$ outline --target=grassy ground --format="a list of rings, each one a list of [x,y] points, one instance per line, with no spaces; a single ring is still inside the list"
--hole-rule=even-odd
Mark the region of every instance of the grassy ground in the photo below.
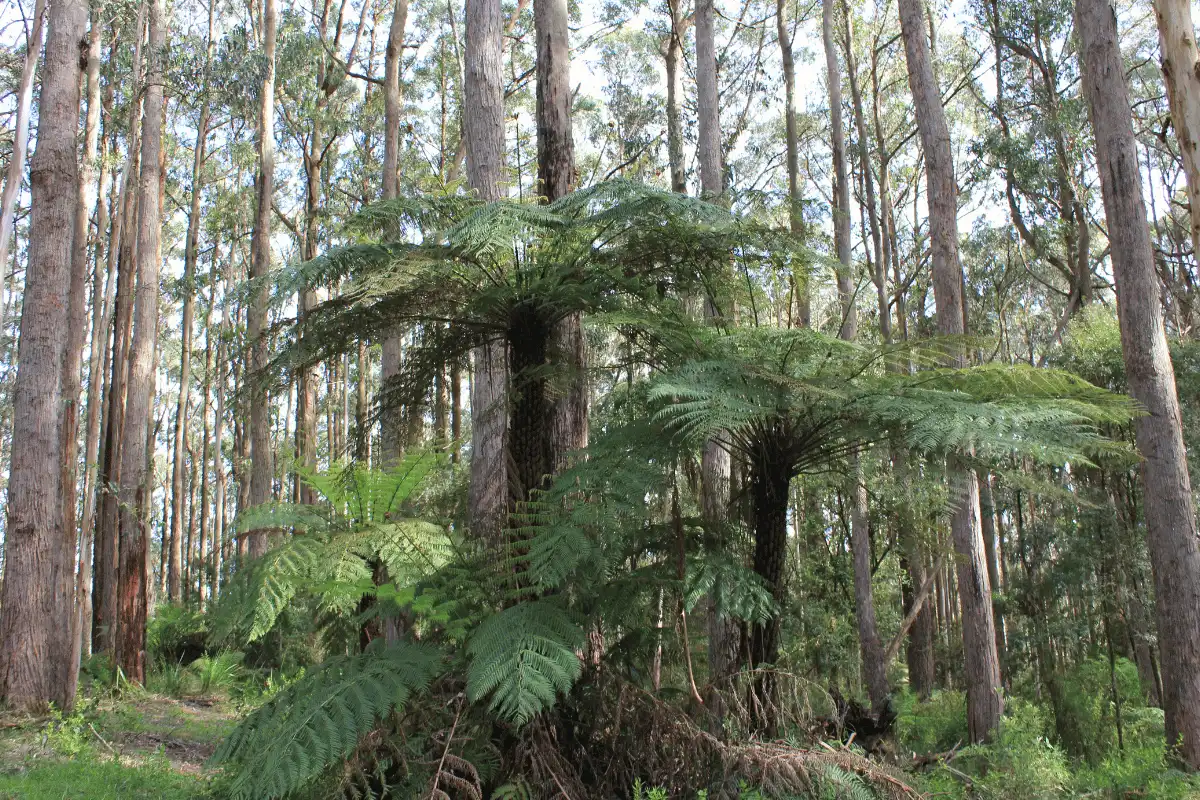
[[[205,768],[206,759],[235,723],[235,714],[220,700],[209,698],[173,699],[152,694],[119,701],[89,704],[68,717],[55,713],[47,717],[0,717],[0,800],[124,800],[128,798],[161,798],[165,800],[188,800],[209,797],[208,786],[211,772]]]

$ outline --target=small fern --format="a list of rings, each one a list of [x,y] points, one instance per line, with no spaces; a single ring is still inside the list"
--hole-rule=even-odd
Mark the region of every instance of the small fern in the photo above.
[[[421,644],[401,643],[390,646],[373,646],[359,654],[332,658],[283,690],[243,720],[212,756],[212,761],[230,771],[229,796],[249,800],[282,797],[306,785],[329,767],[349,757],[360,737],[370,731],[379,719],[402,708],[411,695],[424,691],[439,670],[442,656],[436,649]]]

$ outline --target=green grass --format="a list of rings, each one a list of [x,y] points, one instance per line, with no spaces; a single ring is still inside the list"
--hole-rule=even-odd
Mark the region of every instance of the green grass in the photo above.
[[[28,770],[18,774],[0,775],[0,800],[127,800],[131,798],[156,798],[160,800],[190,800],[209,797],[204,779],[175,772],[162,763],[151,763],[134,767],[121,764],[113,760],[101,760],[85,755],[71,760],[43,759],[29,765]]]

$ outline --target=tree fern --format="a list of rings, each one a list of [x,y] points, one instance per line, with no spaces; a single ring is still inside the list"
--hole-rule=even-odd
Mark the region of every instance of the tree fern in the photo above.
[[[385,716],[403,708],[409,697],[425,690],[442,665],[439,651],[421,644],[401,643],[387,647],[373,646],[359,654],[331,658],[247,716],[214,753],[212,760],[230,772],[229,796],[254,800],[286,796],[307,784],[332,765],[340,762],[352,752],[359,738]]]
[[[238,631],[248,642],[262,638],[273,628],[280,614],[301,596],[317,596],[326,609],[344,615],[354,611],[363,595],[374,592],[373,570],[376,563],[386,566],[389,579],[403,586],[416,583],[447,564],[454,557],[455,545],[444,527],[423,520],[401,516],[405,505],[432,471],[446,460],[436,453],[415,453],[406,457],[393,469],[378,472],[354,465],[324,473],[301,471],[301,478],[320,493],[325,502],[319,505],[275,504],[248,510],[237,519],[239,531],[265,527],[297,531],[262,557],[235,575],[217,607],[218,630],[226,634]]]

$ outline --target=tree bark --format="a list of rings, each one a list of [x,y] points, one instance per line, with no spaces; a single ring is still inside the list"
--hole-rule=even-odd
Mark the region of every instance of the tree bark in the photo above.
[[[399,179],[400,119],[402,108],[402,87],[400,77],[401,63],[409,4],[407,0],[396,0],[385,51],[385,77],[384,81],[385,125],[383,175],[383,199],[393,199],[399,194]],[[404,440],[401,408],[387,408],[382,415],[381,464],[385,467],[398,463],[402,455]],[[383,387],[400,372],[401,367],[403,331],[397,330],[383,340],[381,357],[381,379]]]
[[[0,600],[0,699],[18,709],[36,709],[52,701],[64,709],[72,705],[70,668],[75,538],[74,531],[63,530],[61,461],[62,375],[67,343],[68,293],[73,257],[73,237],[79,193],[76,134],[80,107],[80,72],[79,44],[87,32],[88,6],[79,0],[56,0],[49,14],[44,78],[42,82],[37,145],[30,171],[32,203],[28,262],[17,361],[3,579]]]
[[[1161,64],[1172,119],[1185,173],[1190,221],[1190,235],[1195,259],[1200,259],[1200,53],[1197,48],[1190,4],[1185,0],[1155,0],[1154,6],[1160,37]],[[0,249],[0,262],[4,255]]]
[[[840,266],[837,277],[840,314],[839,337],[852,341],[857,335],[857,317],[855,305],[853,274],[851,264],[851,220],[849,204],[849,187],[847,157],[842,107],[841,71],[838,59],[833,26],[834,0],[822,0],[822,37],[826,60],[827,86],[830,109],[831,151],[834,173],[833,196],[833,215],[835,254]]]
[[[200,112],[193,157],[191,195],[185,248],[183,286],[184,295],[181,325],[180,379],[173,436],[172,494],[167,585],[169,600],[174,603],[181,602],[181,547],[184,494],[184,455],[187,426],[191,376],[191,354],[194,322],[196,273],[199,251],[201,202],[202,196],[201,176],[205,160],[210,108],[206,91]]]
[[[163,0],[150,0],[147,51],[147,73],[141,141],[139,190],[140,198],[137,237],[138,283],[135,295],[119,491],[119,583],[118,634],[116,638],[116,660],[128,680],[141,684],[145,679],[145,640],[149,590],[146,574],[150,534],[148,525],[152,475],[148,467],[155,379],[155,356],[158,329],[159,275],[161,252],[162,135],[164,120],[164,70],[166,55],[166,21]]]
[[[777,36],[780,46],[785,98],[785,137],[790,229],[795,236],[804,237],[806,233],[803,215],[803,192],[799,171],[799,137],[795,95],[795,60],[793,50],[793,34],[789,28],[786,10],[788,0],[777,0],[776,5]],[[807,328],[811,323],[811,294],[808,274],[792,274],[791,279],[794,298],[788,309],[789,319],[792,312],[791,306],[795,305],[796,325]]]
[[[536,102],[539,194],[548,202],[554,202],[573,190],[575,167],[571,117],[570,50],[567,0],[533,0],[537,48],[537,79]],[[551,436],[555,470],[565,467],[570,453],[587,446],[588,433],[588,409],[587,354],[581,316],[577,312],[557,323],[551,335],[551,352],[568,373],[564,390],[554,401],[551,412]]]
[[[671,178],[671,191],[685,195],[687,190],[683,140],[682,105],[684,93],[683,84],[683,44],[687,25],[681,9],[682,0],[668,0],[668,10],[670,17],[670,28],[664,54],[667,88],[666,106],[668,159]]]
[[[98,18],[93,13],[89,27],[86,69],[87,104],[82,164],[79,174],[79,199],[75,220],[69,308],[69,336],[63,371],[63,393],[64,397],[62,435],[62,507],[64,531],[74,534],[78,528],[78,564],[76,571],[72,617],[68,696],[74,696],[77,687],[78,669],[82,648],[82,630],[85,601],[90,600],[92,531],[88,520],[81,526],[77,525],[77,499],[79,420],[82,360],[87,323],[86,295],[89,278],[89,225],[88,210],[96,193],[101,111],[99,71],[100,49],[100,27]],[[92,301],[94,307],[102,303],[99,271],[93,284]],[[88,472],[95,456],[90,435],[85,449],[92,459],[84,462]],[[85,504],[92,482],[85,477]],[[93,391],[89,391],[89,424],[92,408]],[[93,338],[91,362],[98,349]],[[90,376],[99,377],[98,370],[92,369]],[[94,325],[98,314],[93,314]],[[90,423],[85,434],[90,434]]]
[[[33,87],[38,63],[41,56],[46,0],[37,0],[35,4],[32,26],[28,37],[25,56],[18,86],[16,117],[14,122],[13,141],[3,190],[0,194],[0,265],[7,265],[15,222],[16,205],[22,184],[25,171],[32,103]],[[0,331],[4,326],[5,299],[2,286],[0,286]]]
[[[1077,0],[1075,6],[1085,93],[1096,140],[1096,153],[1117,295],[1122,348],[1131,393],[1148,413],[1135,419],[1136,440],[1140,452],[1148,546],[1154,575],[1167,743],[1191,769],[1200,769],[1200,552],[1175,379],[1163,323],[1159,284],[1155,273],[1124,70],[1113,8],[1104,0]]]
[[[504,195],[502,171],[504,155],[504,107],[502,61],[502,13],[499,0],[467,0],[466,11],[464,97],[465,102],[463,122],[469,187],[484,201],[495,201]],[[502,341],[497,340],[474,350],[474,378],[471,385],[472,423],[472,456],[469,492],[470,525],[475,536],[496,542],[506,514],[508,486],[505,439],[507,423],[504,399],[507,385],[507,352]]]
[[[899,0],[899,11],[910,87],[914,99],[916,120],[925,157],[933,281],[938,329],[945,336],[961,336],[964,332],[963,273],[958,259],[957,190],[950,137],[938,86],[934,75],[921,0]],[[947,473],[954,509],[951,515],[951,528],[957,557],[958,590],[961,607],[968,703],[968,733],[972,742],[985,741],[998,726],[1003,709],[990,587],[981,532],[978,486],[974,472],[954,456],[947,459]],[[954,364],[962,367],[966,363],[961,351]]]
[[[252,234],[250,279],[262,281],[254,289],[247,317],[247,340],[249,352],[247,381],[250,385],[250,447],[251,469],[248,501],[251,506],[262,505],[270,501],[274,475],[269,398],[262,382],[268,356],[266,333],[269,296],[266,278],[271,268],[271,221],[274,179],[275,60],[278,14],[276,0],[262,0],[262,41],[265,72],[259,96],[257,197],[255,225]],[[263,555],[269,547],[269,530],[260,530],[247,533],[247,553],[253,558]]]

